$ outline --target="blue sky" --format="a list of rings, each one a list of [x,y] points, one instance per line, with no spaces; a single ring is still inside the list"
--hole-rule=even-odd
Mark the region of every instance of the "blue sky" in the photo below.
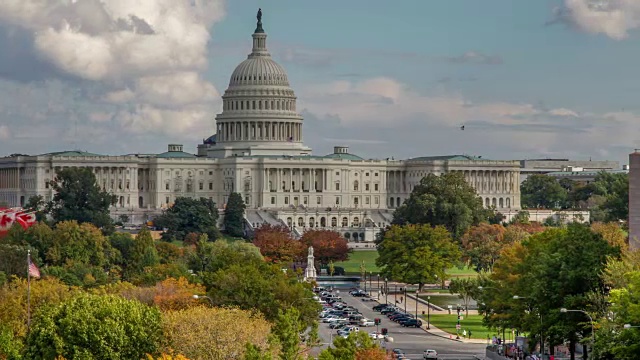
[[[503,159],[555,157],[611,159],[627,163],[627,154],[640,145],[639,74],[640,2],[591,0],[406,0],[395,2],[379,0],[320,1],[266,0],[156,0],[144,7],[113,0],[82,0],[80,5],[61,6],[56,13],[38,6],[32,18],[19,5],[0,5],[0,44],[11,50],[0,57],[0,154],[20,152],[33,153],[75,148],[104,153],[162,152],[167,142],[180,142],[193,151],[197,143],[214,129],[213,119],[233,68],[249,53],[256,11],[261,6],[271,54],[287,70],[305,120],[304,141],[319,153],[328,153],[333,145],[347,144],[359,155],[378,158],[463,153]],[[42,141],[54,133],[57,141]]]

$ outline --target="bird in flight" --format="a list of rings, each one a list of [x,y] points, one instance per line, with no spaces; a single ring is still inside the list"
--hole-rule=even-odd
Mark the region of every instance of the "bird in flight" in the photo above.
[[[460,127],[461,128],[459,129],[464,131],[465,129],[465,125],[463,125]]]

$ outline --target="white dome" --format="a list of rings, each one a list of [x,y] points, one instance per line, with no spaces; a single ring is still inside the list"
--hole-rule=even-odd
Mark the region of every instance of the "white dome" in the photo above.
[[[269,56],[250,56],[250,57],[238,65],[231,76],[229,86],[260,85],[289,86],[287,75],[284,69]]]

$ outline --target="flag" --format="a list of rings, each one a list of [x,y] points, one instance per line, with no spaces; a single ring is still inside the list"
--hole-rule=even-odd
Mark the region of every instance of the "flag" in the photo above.
[[[36,278],[40,278],[40,272],[37,266],[29,259],[28,274],[32,277]]]

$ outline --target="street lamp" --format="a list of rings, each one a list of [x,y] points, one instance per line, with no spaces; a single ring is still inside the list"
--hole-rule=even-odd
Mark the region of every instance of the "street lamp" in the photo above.
[[[419,290],[416,290],[415,297],[416,308],[415,313],[415,317],[417,321],[418,318],[418,302]]]
[[[385,299],[385,304],[388,304],[388,278],[385,277],[384,281],[384,285],[385,291],[384,289]]]
[[[624,329],[636,328],[640,328],[640,326],[633,326],[630,324],[624,324]]]
[[[192,297],[197,300],[199,299],[203,299],[205,298],[209,300],[212,306],[214,305],[213,300],[208,296],[204,295],[200,295],[194,294]]]
[[[427,330],[430,330],[430,296],[427,296],[427,305],[428,317],[427,326]]]
[[[407,290],[406,285],[403,290],[404,294],[404,312],[407,313]],[[416,300],[417,302],[417,299]]]
[[[594,322],[591,316],[586,312],[582,310],[579,310],[562,308],[560,310],[561,313],[573,312],[577,312],[585,314],[590,320],[592,331],[592,337],[593,345],[595,345],[595,339]],[[631,324],[626,324],[629,325]]]

